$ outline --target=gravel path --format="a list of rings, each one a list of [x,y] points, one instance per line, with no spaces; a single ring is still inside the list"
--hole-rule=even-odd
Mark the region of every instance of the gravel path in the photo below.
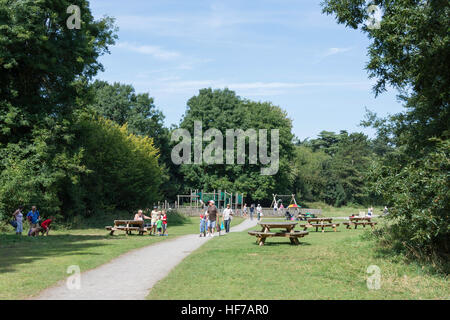
[[[171,240],[163,241],[149,246],[131,251],[95,269],[81,273],[81,288],[69,290],[66,284],[66,280],[60,281],[57,285],[42,292],[34,299],[47,300],[91,300],[95,299],[104,300],[116,299],[121,300],[138,300],[145,299],[153,285],[168,275],[168,273],[188,255],[212,238],[200,238],[198,234],[182,236]],[[252,221],[247,219],[229,231],[236,232],[243,231],[256,225],[256,219]]]

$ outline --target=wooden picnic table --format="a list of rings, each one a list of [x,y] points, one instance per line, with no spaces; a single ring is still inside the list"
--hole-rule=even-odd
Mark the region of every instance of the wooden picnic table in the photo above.
[[[349,217],[349,222],[345,222],[342,224],[346,225],[346,228],[349,229],[353,225],[356,230],[358,225],[362,225],[365,228],[366,225],[370,225],[372,228],[372,230],[377,223],[378,222],[373,222],[371,221],[372,217]]]
[[[145,224],[143,220],[114,220],[114,226],[106,226],[105,229],[110,231],[110,235],[113,235],[115,231],[125,231],[127,235],[132,233],[132,231],[138,231],[140,236],[141,235],[142,235],[146,232],[148,232],[148,230],[145,226]]]
[[[338,223],[334,223],[332,222],[333,218],[308,218],[307,220],[307,224],[305,225],[300,225],[306,230],[309,228],[316,228],[316,232],[317,232],[320,227],[323,233],[324,232],[324,228],[327,227],[332,227],[335,232],[337,231],[336,228],[340,224]]]
[[[303,237],[309,233],[306,231],[295,231],[294,229],[298,222],[292,222],[287,221],[283,222],[257,222],[262,227],[262,231],[249,231],[248,234],[256,237],[256,243],[261,246],[263,246],[267,237],[286,237],[290,239],[291,244],[298,245],[299,243],[298,237]],[[276,232],[272,232],[271,229],[286,229],[281,231]]]

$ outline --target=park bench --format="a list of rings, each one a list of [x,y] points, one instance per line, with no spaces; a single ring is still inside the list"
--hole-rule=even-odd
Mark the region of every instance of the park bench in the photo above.
[[[291,244],[297,245],[301,242],[297,239],[303,237],[309,233],[306,231],[287,231],[273,232],[253,231],[249,231],[248,234],[254,236],[256,236],[256,243],[261,246],[264,245],[266,238],[273,237],[286,237],[290,239]]]
[[[113,235],[115,231],[125,231],[127,236],[128,235],[132,233],[132,231],[137,231],[139,235],[142,235],[150,230],[150,228],[148,228],[144,227],[144,221],[142,220],[114,220],[114,226],[106,226],[105,229],[110,231],[110,235]]]
[[[285,237],[290,239],[291,244],[297,245],[301,242],[297,239],[303,237],[309,233],[305,231],[295,231],[294,229],[297,223],[298,222],[291,222],[285,221],[287,222],[259,222],[258,224],[262,227],[262,231],[249,231],[248,234],[256,237],[256,243],[262,247],[265,243],[266,239],[270,237]],[[285,230],[274,232],[270,230],[273,228],[280,228]]]
[[[332,222],[332,218],[309,218],[311,219],[307,219],[307,224],[304,225],[300,225],[300,227],[303,227],[305,231],[309,228],[316,228],[316,232],[317,232],[320,227],[323,233],[326,227],[330,227],[333,228],[334,232],[338,232],[336,228],[339,226],[339,223],[334,223]]]
[[[366,225],[370,225],[372,228],[372,230],[377,223],[378,222],[373,222],[371,221],[371,217],[349,217],[349,222],[345,222],[342,224],[346,225],[346,228],[349,229],[354,225],[356,230],[358,225],[362,225],[365,228]]]

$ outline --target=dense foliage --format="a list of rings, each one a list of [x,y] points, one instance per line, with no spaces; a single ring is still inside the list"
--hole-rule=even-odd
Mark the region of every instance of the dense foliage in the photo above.
[[[223,165],[209,164],[204,163],[200,164],[182,165],[181,171],[184,177],[184,192],[190,187],[207,190],[218,189],[245,193],[248,200],[261,200],[270,201],[272,192],[288,192],[290,187],[289,178],[289,163],[293,157],[293,147],[292,142],[293,136],[291,132],[292,126],[291,121],[282,109],[267,102],[255,102],[242,99],[229,89],[219,90],[214,90],[210,88],[200,90],[199,94],[191,98],[187,103],[187,110],[179,126],[189,131],[192,137],[194,136],[194,121],[201,121],[203,128],[203,133],[212,128],[218,129],[222,133],[224,140],[222,147],[226,148],[225,139],[227,129],[241,129],[245,131],[249,129],[268,129],[267,139],[269,152],[271,150],[270,129],[279,129],[279,144],[280,160],[278,172],[274,175],[261,175],[261,167],[267,165],[249,163],[249,140],[246,139],[245,165],[237,164],[237,140],[234,145],[234,164],[226,164],[226,152],[223,153]],[[205,147],[209,142],[202,141]]]
[[[370,177],[372,184],[371,190],[382,196],[391,207],[392,224],[386,232],[393,238],[392,245],[398,250],[428,258],[435,255],[442,256],[448,261],[449,243],[449,206],[450,185],[448,159],[450,128],[450,90],[450,68],[449,64],[450,46],[449,26],[450,16],[450,2],[443,0],[416,1],[406,0],[396,1],[373,1],[383,12],[380,28],[373,29],[363,25],[361,29],[366,33],[372,41],[369,47],[369,60],[367,67],[370,76],[378,79],[374,89],[377,94],[383,92],[388,85],[397,88],[400,93],[400,97],[405,103],[406,111],[379,120],[374,113],[368,113],[368,118],[362,123],[376,127],[381,141],[386,141],[395,148],[387,153],[373,166]],[[365,2],[356,0],[326,0],[324,4],[324,11],[329,14],[334,14],[339,22],[356,29],[368,18]]]
[[[98,61],[99,56],[106,53],[116,38],[113,20],[107,17],[97,21],[92,17],[88,2],[83,0],[67,1],[30,0],[20,1],[0,0],[0,214],[0,218],[8,218],[19,205],[25,205],[27,210],[31,205],[37,205],[43,215],[58,213],[65,217],[77,214],[89,214],[100,208],[133,208],[150,204],[159,199],[159,187],[161,183],[161,170],[157,162],[158,154],[151,138],[129,134],[126,126],[120,127],[110,122],[89,115],[82,109],[87,109],[92,97],[89,81],[103,67]],[[81,8],[81,29],[68,29],[65,22],[70,15],[65,11],[73,3]],[[151,103],[150,98],[138,96],[138,100],[143,102],[142,113]],[[145,121],[134,125],[142,130],[147,129]]]

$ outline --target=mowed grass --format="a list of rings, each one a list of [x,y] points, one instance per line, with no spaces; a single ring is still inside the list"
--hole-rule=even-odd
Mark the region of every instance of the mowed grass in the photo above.
[[[348,230],[341,225],[336,233],[331,231],[322,233],[313,231],[301,240],[301,246],[291,246],[288,240],[283,238],[269,238],[263,247],[256,246],[254,237],[249,236],[247,232],[231,233],[223,237],[214,238],[189,256],[170,273],[168,277],[159,282],[149,294],[148,299],[275,299],[279,300],[294,299],[450,299],[449,279],[444,276],[426,274],[419,266],[405,263],[400,259],[388,258],[380,254],[375,248],[372,240],[366,240],[361,236],[366,230],[360,228]],[[366,283],[368,277],[367,268],[371,265],[377,265],[381,271],[381,288],[377,290],[369,290]]]
[[[366,215],[368,211],[368,207],[356,206],[332,207],[332,206],[325,204],[321,202],[316,202],[312,203],[308,203],[308,207],[316,209],[322,209],[322,217],[348,217],[353,214],[359,214],[359,212],[364,212]],[[374,207],[374,215],[382,215],[384,207]]]
[[[147,235],[141,236],[134,234],[127,237],[123,231],[111,236],[102,228],[84,228],[69,230],[51,230],[49,237],[27,237],[27,227],[24,228],[24,235],[16,236],[13,231],[9,233],[0,233],[0,299],[25,299],[36,295],[41,291],[68,277],[67,268],[72,265],[78,265],[82,272],[91,269],[108,262],[117,257],[133,249],[139,248],[179,236],[199,232],[199,219],[195,217],[186,219],[182,225],[171,226],[169,217],[168,237],[151,236]]]

